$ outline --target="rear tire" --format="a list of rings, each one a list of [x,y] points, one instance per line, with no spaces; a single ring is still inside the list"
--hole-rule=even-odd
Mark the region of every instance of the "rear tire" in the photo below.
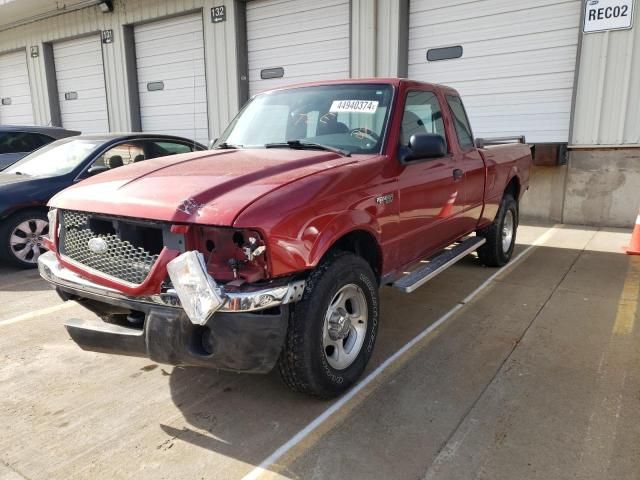
[[[488,227],[477,232],[477,235],[486,238],[486,243],[478,249],[478,257],[483,264],[490,267],[501,267],[507,264],[510,260],[512,256],[516,241],[516,235],[518,224],[518,205],[511,194],[506,194],[503,198],[494,222]]]
[[[286,340],[278,364],[282,379],[292,390],[323,398],[331,398],[341,394],[355,384],[367,365],[375,343],[379,320],[379,298],[376,278],[368,263],[362,258],[350,253],[338,252],[325,259],[308,278],[303,297],[291,310]]]
[[[48,235],[48,219],[46,213],[39,210],[27,210],[17,213],[4,220],[0,226],[0,257],[5,262],[13,266],[25,269],[37,267],[37,258],[46,251],[43,245],[43,238]]]

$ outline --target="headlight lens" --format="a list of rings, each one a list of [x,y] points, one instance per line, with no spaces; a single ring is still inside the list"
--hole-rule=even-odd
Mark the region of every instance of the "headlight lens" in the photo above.
[[[58,226],[57,217],[58,219],[58,210],[55,208],[51,208],[48,212],[47,217],[48,215],[48,237],[51,242],[55,242],[55,239]]]
[[[190,251],[180,255],[166,265],[169,276],[185,311],[192,323],[199,325],[204,325],[209,317],[221,307],[224,301],[221,296],[215,280],[207,273],[206,265],[202,254],[195,251]]]

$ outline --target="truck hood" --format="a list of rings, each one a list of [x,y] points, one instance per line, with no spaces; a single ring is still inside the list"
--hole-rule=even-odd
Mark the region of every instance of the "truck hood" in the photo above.
[[[92,177],[59,193],[48,204],[53,207],[122,216],[183,223],[231,226],[238,214],[249,204],[272,191],[299,179],[354,162],[354,157],[342,157],[334,153],[321,151],[277,149],[246,149],[210,151],[177,155],[140,162]]]

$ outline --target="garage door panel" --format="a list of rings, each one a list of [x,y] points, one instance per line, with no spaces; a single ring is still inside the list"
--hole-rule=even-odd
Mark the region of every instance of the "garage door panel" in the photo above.
[[[510,0],[492,0],[474,1],[412,0],[410,4],[409,59],[409,77],[416,79],[449,85],[460,91],[464,98],[475,132],[485,135],[489,132],[501,136],[514,132],[541,141],[568,141],[571,105],[579,30],[580,0],[557,2],[546,0],[530,0],[526,2],[514,2]],[[425,59],[428,49],[461,44],[464,55],[458,59],[430,62]]]
[[[202,31],[202,20],[200,16],[177,17],[169,20],[165,23],[160,24],[155,22],[136,26],[136,33],[143,38],[136,40],[136,46],[143,46],[150,43],[152,44],[158,40],[163,41],[167,39],[182,40],[182,36],[190,34],[200,35]],[[167,33],[167,25],[170,25],[170,31]]]
[[[134,31],[141,122],[143,131],[184,135],[191,138],[196,134],[196,140],[206,143],[208,139],[208,125],[206,83],[204,57],[204,40],[201,14],[192,14],[135,26]],[[163,82],[162,90],[148,91],[149,82]]]
[[[207,101],[206,100],[206,89],[203,87],[195,90],[195,94],[193,89],[173,89],[170,96],[162,96],[154,95],[155,92],[140,92],[140,105],[143,110],[149,107],[165,106],[167,108],[185,103],[192,105],[195,97],[196,103]]]
[[[276,19],[285,17],[286,15],[288,19],[290,14],[302,13],[308,15],[319,8],[319,6],[329,10],[336,6],[343,9],[345,4],[344,0],[323,0],[321,3],[316,0],[263,0],[255,2],[250,6],[252,10],[252,15],[255,20]]]
[[[202,40],[198,41],[198,35],[194,34],[190,34],[186,36],[174,37],[169,39],[157,40],[153,42],[146,42],[142,44],[136,45],[136,52],[141,58],[145,58],[149,56],[157,56],[159,52],[168,53],[176,53],[180,52],[189,54],[189,58],[194,57],[204,57],[204,47],[202,44]],[[193,44],[200,45],[200,48],[195,48]],[[201,30],[200,37],[203,34]]]
[[[339,11],[330,15],[323,8],[323,16],[315,18],[313,15],[293,15],[286,19],[287,25],[287,32],[291,35],[301,34],[308,32],[317,35],[321,35],[324,30],[339,25],[344,24],[349,21],[348,10],[344,11]],[[283,20],[275,18],[264,21],[257,22],[248,36],[248,40],[252,40],[281,35],[283,28]],[[322,37],[315,39],[321,39],[326,38],[323,34]]]
[[[473,18],[465,20],[459,20],[451,23],[416,26],[410,30],[410,39],[414,41],[421,38],[430,43],[436,41],[446,44],[451,40],[465,43],[483,39],[498,38],[511,38],[511,37],[556,30],[565,30],[570,22],[568,22],[573,16],[573,12],[567,12],[563,5],[553,5],[536,11],[536,22],[531,22],[527,17],[518,12],[507,13],[494,16],[490,20]]]
[[[54,43],[53,50],[57,85],[59,96],[60,111],[63,127],[80,130],[84,133],[101,133],[109,131],[107,103],[103,64],[101,39],[97,34],[85,37]],[[67,99],[64,94],[74,92],[74,98]]]
[[[26,57],[26,52],[24,50],[0,55],[0,98],[10,99],[10,105],[0,105],[0,124],[11,124],[20,125],[33,124],[33,109]]]
[[[205,72],[203,62],[195,62],[194,66],[192,60],[171,63],[177,67],[170,70],[167,70],[166,66],[156,65],[142,69],[138,78],[138,82],[151,82],[161,78],[164,81],[185,78],[196,78],[204,80],[205,76]]]
[[[247,24],[249,79],[249,90],[252,95],[260,91],[292,83],[309,81],[315,79],[345,78],[350,76],[350,2],[346,0],[333,0],[329,2],[321,2],[306,0],[255,0],[247,3]],[[285,70],[283,78],[262,80],[260,73],[263,69],[281,67]]]
[[[423,25],[432,25],[450,23],[454,23],[468,19],[482,19],[490,23],[494,17],[510,12],[520,12],[522,16],[529,16],[537,14],[536,10],[555,4],[568,4],[577,3],[577,7],[570,5],[580,15],[580,2],[554,2],[550,0],[527,0],[526,2],[509,0],[490,0],[466,2],[458,5],[452,4],[439,8],[431,8],[432,0],[412,0],[410,4],[410,29],[416,24]],[[413,9],[419,5],[426,5],[430,8],[419,8]]]
[[[472,58],[467,58],[457,62],[437,62],[427,70],[433,82],[438,83],[454,82],[470,70],[474,70],[477,78],[490,80],[498,78],[510,78],[514,76],[521,76],[540,75],[567,72],[573,72],[573,66],[575,62],[575,49],[568,48],[564,51],[547,52],[553,60],[545,61],[545,57],[539,52],[523,52],[501,56],[500,62],[493,64],[488,64],[486,57]],[[573,81],[568,86],[572,85]]]

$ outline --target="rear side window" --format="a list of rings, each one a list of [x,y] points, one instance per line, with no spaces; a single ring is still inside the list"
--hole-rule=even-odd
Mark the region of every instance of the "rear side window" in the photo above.
[[[431,92],[421,91],[410,91],[407,95],[404,114],[401,126],[401,144],[407,146],[412,135],[423,133],[437,134],[443,137],[446,141],[445,128],[439,103],[435,94]]]
[[[5,133],[0,133],[0,154],[11,153],[27,153],[37,149],[47,144],[51,143],[53,139],[45,135],[36,133],[20,132],[9,132]]]
[[[447,96],[447,101],[451,111],[459,144],[462,149],[466,150],[475,146],[471,129],[467,115],[460,97],[454,96]]]
[[[191,146],[180,143],[170,142],[153,142],[160,150],[166,152],[165,155],[177,154],[184,153],[188,153],[193,151],[193,148]]]

